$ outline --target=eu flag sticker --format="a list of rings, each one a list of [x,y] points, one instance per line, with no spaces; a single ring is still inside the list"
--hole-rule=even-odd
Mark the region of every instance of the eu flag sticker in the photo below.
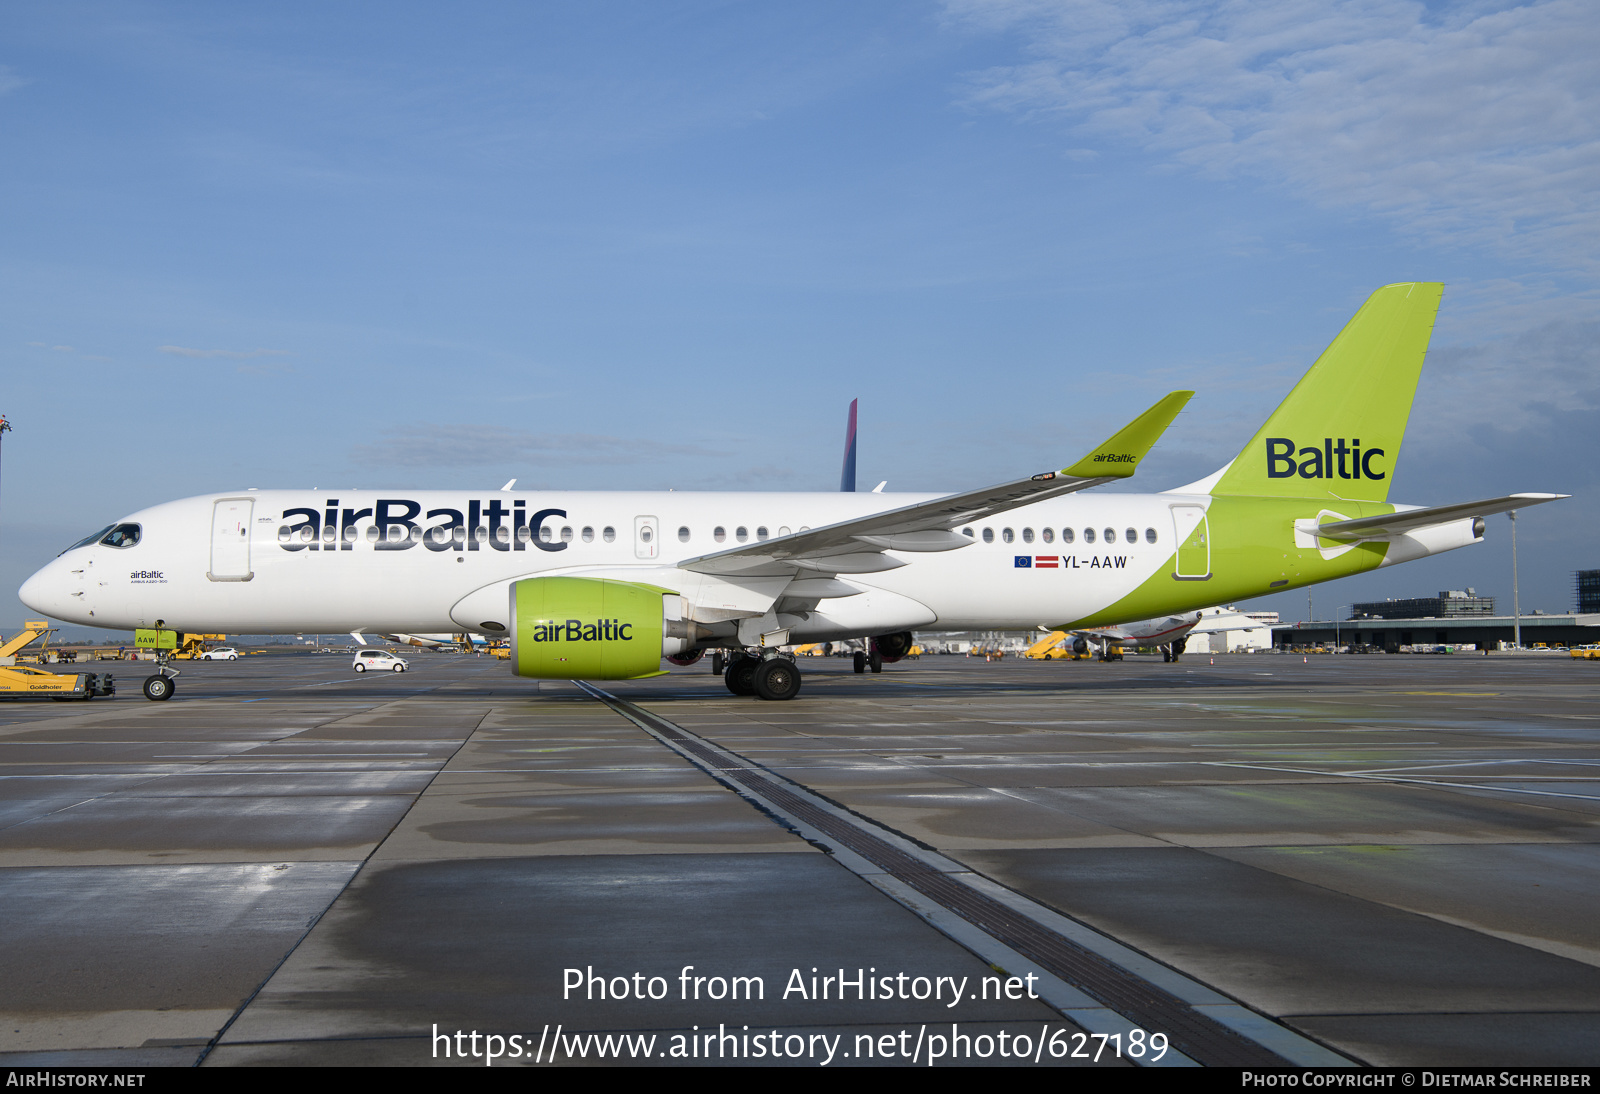
[[[1032,568],[1032,556],[1014,556],[1014,564],[1015,568]]]

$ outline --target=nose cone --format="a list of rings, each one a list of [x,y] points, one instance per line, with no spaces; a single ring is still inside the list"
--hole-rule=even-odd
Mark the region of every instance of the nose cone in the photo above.
[[[82,580],[72,580],[75,576],[57,559],[37,572],[22,585],[18,593],[19,599],[29,608],[43,615],[64,621],[87,624],[94,622],[89,616]]]

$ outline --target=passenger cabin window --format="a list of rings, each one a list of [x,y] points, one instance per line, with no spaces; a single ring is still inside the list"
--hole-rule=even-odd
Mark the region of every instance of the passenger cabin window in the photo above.
[[[690,529],[686,526],[681,526],[678,530],[678,537],[681,542],[687,543],[690,539]]]
[[[1061,535],[1062,542],[1065,544],[1070,544],[1074,542],[1075,538],[1075,534],[1073,528],[1063,528]]]
[[[742,526],[736,528],[735,533],[735,537],[737,541],[742,543],[748,540],[748,532],[746,527]]]
[[[992,528],[984,528],[982,532],[982,538],[985,543],[994,543],[994,533]]]
[[[1008,528],[1003,529],[1001,534],[1003,542],[1007,543],[1011,543],[1015,540],[1015,535],[1012,529]]]
[[[1116,543],[1116,531],[1112,528],[1106,528],[1104,531],[1104,541],[1108,544]]]
[[[540,541],[549,542],[553,541],[554,537],[551,527],[541,525],[539,532]],[[461,538],[460,534],[461,530],[457,528],[457,539]]]
[[[593,542],[594,538],[594,530],[591,526],[587,526],[582,530],[581,537],[584,542]]]
[[[1153,528],[1147,528],[1145,532],[1145,537],[1148,544],[1155,544],[1157,541],[1157,531]]]
[[[722,526],[718,526],[714,528],[713,535],[714,540],[719,543],[724,542],[727,537],[726,529]]]
[[[1132,528],[1125,529],[1125,542],[1135,545],[1138,541],[1138,534],[1136,529]]]
[[[1083,532],[1083,538],[1085,543],[1091,544],[1095,542],[1095,531],[1091,528],[1085,528]]]
[[[768,534],[768,530],[766,526],[758,526],[756,530],[756,538],[761,541],[764,541],[769,538]]]
[[[1054,539],[1054,532],[1049,527],[1041,530],[1041,537],[1044,543],[1051,543]]]
[[[615,541],[616,535],[614,527],[610,526],[606,526],[603,530],[602,535],[604,542],[610,543]]]
[[[573,530],[569,525],[561,529],[560,537],[563,543],[570,543],[573,538]]]
[[[1024,543],[1032,543],[1034,540],[1034,531],[1030,528],[1024,528],[1022,531],[1022,538]]]
[[[962,534],[970,538],[976,538],[972,527],[962,528]]]

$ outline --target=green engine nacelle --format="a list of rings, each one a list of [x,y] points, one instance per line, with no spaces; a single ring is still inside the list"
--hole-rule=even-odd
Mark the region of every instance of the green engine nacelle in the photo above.
[[[510,586],[512,665],[516,675],[528,677],[602,680],[634,678],[660,674],[663,654],[679,652],[678,639],[664,641],[666,626],[663,596],[674,595],[670,590],[640,583],[584,577],[547,577],[519,580]]]

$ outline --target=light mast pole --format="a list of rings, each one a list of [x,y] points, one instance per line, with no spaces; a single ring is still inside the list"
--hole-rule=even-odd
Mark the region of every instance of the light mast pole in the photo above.
[[[1511,521],[1513,568],[1514,639],[1514,646],[1519,649],[1522,645],[1520,630],[1520,610],[1517,557],[1516,516],[1516,510],[1510,510],[1509,515]]]

